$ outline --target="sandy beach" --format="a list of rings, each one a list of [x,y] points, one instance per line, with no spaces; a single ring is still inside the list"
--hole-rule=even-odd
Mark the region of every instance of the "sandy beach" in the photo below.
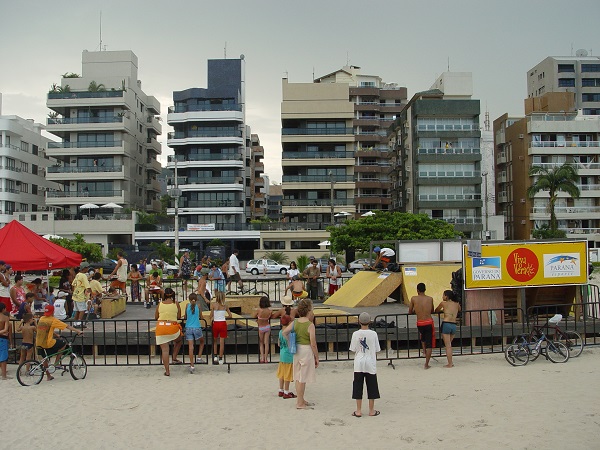
[[[395,361],[395,371],[384,362],[378,363],[378,377],[382,398],[375,403],[381,416],[368,418],[365,400],[362,419],[350,416],[356,404],[351,398],[352,362],[322,363],[317,372],[317,383],[307,386],[306,398],[316,404],[314,410],[296,410],[294,400],[277,398],[276,365],[233,366],[228,375],[226,366],[197,366],[196,374],[190,375],[185,366],[172,367],[171,378],[164,377],[162,367],[90,367],[85,381],[73,381],[68,374],[29,388],[21,387],[15,379],[0,383],[4,399],[10,399],[0,439],[1,448],[90,448],[94,449],[147,448],[258,448],[398,448],[487,449],[506,448],[517,449],[546,448],[600,449],[600,394],[598,374],[600,348],[588,349],[565,364],[554,364],[541,358],[523,367],[511,367],[501,354],[456,357],[454,369],[442,369],[445,358],[434,358],[431,370],[422,370],[423,359]],[[14,376],[15,366],[9,366],[9,375]]]

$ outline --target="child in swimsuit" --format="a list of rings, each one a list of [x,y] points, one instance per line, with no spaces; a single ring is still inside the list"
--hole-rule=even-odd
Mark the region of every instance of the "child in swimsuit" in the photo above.
[[[215,302],[211,303],[211,308],[210,317],[212,325],[214,364],[224,364],[224,341],[227,337],[227,325],[226,318],[232,318],[232,315],[229,309],[225,304],[225,294],[218,290],[215,294]],[[217,357],[217,340],[220,345],[220,352]]]
[[[23,363],[25,360],[32,359],[33,353],[34,334],[36,330],[36,327],[33,314],[31,313],[25,313],[23,316],[22,323],[21,327],[22,339],[20,350],[20,357],[19,364]]]
[[[259,309],[252,316],[257,319],[259,331],[259,337],[260,363],[267,363],[268,355],[269,353],[271,328],[270,323],[270,319],[272,315],[271,305],[267,297],[263,296],[259,302]]]

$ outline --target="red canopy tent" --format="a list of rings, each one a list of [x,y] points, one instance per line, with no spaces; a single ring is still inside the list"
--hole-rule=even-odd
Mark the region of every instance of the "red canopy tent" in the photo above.
[[[53,243],[35,233],[17,221],[14,220],[0,230],[0,259],[11,265],[14,271],[50,270],[54,269],[78,266],[81,262],[82,258],[80,254],[71,251]]]

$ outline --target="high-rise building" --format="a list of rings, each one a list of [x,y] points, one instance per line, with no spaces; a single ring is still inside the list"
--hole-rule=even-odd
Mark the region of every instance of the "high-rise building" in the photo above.
[[[400,88],[395,84],[384,83],[379,76],[361,74],[358,66],[346,66],[341,69],[317,79],[312,83],[289,83],[287,79],[283,79],[282,125],[283,209],[284,220],[299,223],[300,227],[317,228],[335,221],[335,217],[347,214],[352,216],[372,210],[389,210],[391,201],[389,172],[391,168],[385,130],[401,110],[406,100],[406,88]]]
[[[527,72],[527,86],[528,98],[539,97],[547,93],[558,92],[570,92],[575,94],[575,108],[581,111],[581,115],[600,115],[600,57],[594,56],[588,56],[587,50],[578,50],[576,56],[564,57],[547,57]]]
[[[57,189],[58,185],[45,179],[45,171],[53,162],[44,156],[50,140],[40,134],[44,125],[12,115],[4,115],[0,113],[0,227],[5,225],[14,219],[13,213],[26,212],[48,211],[44,201],[44,193],[50,189]]]
[[[86,203],[92,203],[99,206],[110,203],[125,207],[153,212],[160,211],[160,186],[156,178],[162,168],[157,158],[161,153],[161,146],[155,137],[163,131],[159,119],[160,105],[157,99],[144,93],[138,75],[138,58],[132,51],[108,51],[92,52],[84,51],[82,55],[82,74],[65,74],[58,85],[54,85],[47,98],[47,105],[52,111],[48,119],[47,131],[61,138],[62,142],[49,142],[46,155],[56,158],[58,164],[48,168],[47,179],[60,184],[60,190],[47,192],[46,205],[61,207],[64,215],[74,217],[86,215],[79,207]],[[112,213],[114,209],[108,208],[106,212]],[[97,214],[104,211],[96,210]]]
[[[452,224],[467,237],[482,238],[482,182],[480,141],[481,135],[479,122],[480,106],[479,100],[472,99],[472,73],[446,72],[441,75],[430,90],[418,93],[413,96],[389,130],[390,147],[396,150],[395,169],[392,173],[392,201],[396,210],[413,213],[423,213],[434,219],[440,219]]]
[[[595,115],[584,115],[581,110],[575,111],[575,93],[555,93],[549,92],[538,98],[528,98],[525,102],[525,117],[511,117],[505,114],[494,121],[494,134],[496,165],[496,200],[498,213],[504,216],[506,238],[511,239],[530,239],[534,230],[550,223],[548,191],[540,191],[531,199],[527,194],[527,189],[535,182],[535,177],[528,174],[532,166],[542,167],[549,170],[567,163],[575,166],[579,175],[578,185],[580,192],[579,198],[573,198],[565,193],[559,193],[555,205],[555,211],[558,228],[566,233],[568,238],[586,238],[592,248],[600,247],[600,142],[600,117]]]
[[[257,136],[253,139],[250,130],[245,121],[245,89],[244,59],[222,59],[208,60],[208,79],[207,88],[193,88],[173,93],[174,106],[169,109],[168,122],[175,130],[168,135],[168,145],[175,153],[167,165],[173,172],[177,169],[177,187],[181,191],[178,206],[179,223],[182,228],[193,229],[197,227],[207,230],[238,230],[253,217],[264,215],[260,178],[264,169],[262,161],[264,151]],[[174,214],[174,208],[169,208],[169,213]]]

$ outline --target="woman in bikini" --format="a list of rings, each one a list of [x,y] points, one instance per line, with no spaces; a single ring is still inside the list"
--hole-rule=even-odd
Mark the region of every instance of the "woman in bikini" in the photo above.
[[[270,320],[273,313],[270,307],[271,305],[267,297],[263,296],[259,302],[259,308],[252,316],[257,319],[259,334],[259,339],[260,363],[267,363],[270,347],[270,337],[271,331]]]
[[[156,343],[160,346],[162,355],[162,361],[165,369],[164,376],[170,376],[169,363],[169,346],[170,342],[174,342],[173,357],[172,364],[183,364],[177,358],[182,343],[181,326],[178,322],[182,316],[179,304],[175,300],[175,292],[170,288],[166,288],[164,295],[164,299],[158,306],[155,313],[155,318],[158,322],[156,328]]]

